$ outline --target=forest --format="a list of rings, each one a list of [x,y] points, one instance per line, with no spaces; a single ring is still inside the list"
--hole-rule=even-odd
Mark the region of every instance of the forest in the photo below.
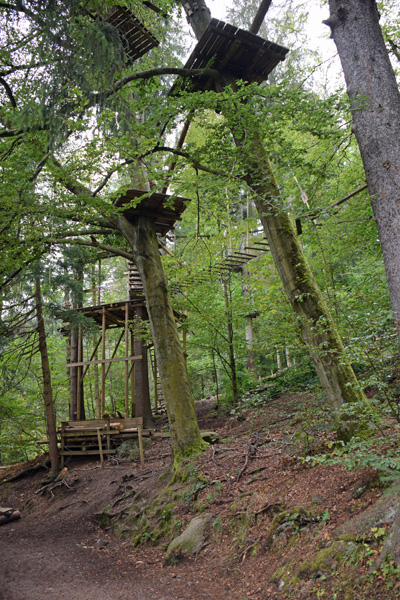
[[[183,480],[188,459],[211,452],[196,418],[196,405],[212,401],[214,413],[238,424],[281,398],[313,397],[312,409],[301,405],[292,430],[300,463],[310,466],[369,470],[392,486],[399,474],[400,378],[398,355],[400,331],[400,97],[398,86],[400,51],[400,8],[395,1],[354,0],[322,2],[289,0],[239,0],[235,3],[167,0],[58,0],[11,0],[0,3],[0,175],[0,468],[50,455],[53,478],[60,472],[59,432],[62,422],[130,417],[143,419],[145,430],[162,421],[172,453],[172,481]],[[313,37],[313,11],[324,16],[325,39],[319,41]],[[244,467],[235,474],[239,482],[259,444],[258,432]],[[393,542],[394,568],[400,565],[400,539]],[[213,9],[226,11],[222,22],[214,18]]]

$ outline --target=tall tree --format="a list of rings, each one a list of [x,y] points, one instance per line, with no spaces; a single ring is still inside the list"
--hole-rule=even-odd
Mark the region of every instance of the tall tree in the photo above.
[[[340,57],[350,100],[353,119],[353,130],[358,142],[365,170],[368,187],[383,253],[386,274],[397,333],[400,342],[400,95],[397,81],[389,57],[379,23],[379,14],[375,0],[329,0],[330,17],[324,22],[329,26]]]
[[[37,320],[37,327],[39,339],[39,349],[41,360],[41,364],[43,380],[43,396],[46,414],[46,419],[49,442],[49,449],[51,464],[51,469],[53,474],[57,472],[58,468],[58,456],[57,435],[54,408],[53,396],[51,380],[51,374],[47,347],[46,334],[42,306],[42,297],[40,279],[38,275],[35,280],[35,300]]]
[[[136,122],[135,115],[138,110],[131,97],[115,94],[137,76],[137,65],[132,66],[127,60],[118,32],[103,19],[93,19],[80,9],[72,0],[57,4],[44,2],[9,3],[0,5],[6,34],[7,48],[2,48],[0,58],[3,63],[0,92],[6,106],[0,113],[0,137],[8,146],[0,157],[8,161],[10,178],[15,159],[22,148],[38,149],[35,155],[25,159],[26,171],[22,185],[17,181],[8,180],[8,189],[13,182],[14,197],[24,191],[24,201],[32,208],[29,195],[29,186],[40,174],[47,185],[52,177],[60,197],[55,207],[57,223],[81,222],[84,233],[87,223],[93,223],[121,233],[132,248],[133,255],[127,254],[136,264],[142,278],[160,373],[170,420],[175,458],[194,452],[203,445],[190,392],[187,373],[160,259],[154,223],[151,218],[143,218],[133,225],[109,202],[101,200],[97,194],[106,185],[116,168],[111,168],[96,193],[82,185],[69,185],[71,172],[74,167],[71,162],[66,177],[60,165],[49,174],[49,160],[55,148],[64,150],[66,141],[73,138],[74,132],[88,130],[91,125],[85,119],[85,112],[91,107],[104,108],[106,97],[94,90],[104,89],[112,79],[128,72],[130,76],[120,79],[116,88],[110,88],[110,97],[119,98],[118,121],[118,134],[115,127],[116,111],[107,114],[103,123],[108,137],[112,129],[114,133],[114,143],[119,134],[123,137],[124,157],[129,156],[124,167],[137,161],[131,159],[138,150],[140,135],[128,128],[129,121]],[[91,163],[105,149],[101,141],[93,150],[85,171],[80,164],[82,181],[91,183]],[[20,236],[19,221],[26,225],[25,215],[16,216],[14,207],[7,203],[7,216]],[[32,44],[22,44],[23,52],[16,41],[21,35],[19,19],[22,13],[24,21],[24,33]],[[108,160],[121,163],[115,144],[113,150],[108,150]],[[58,185],[61,181],[70,192],[65,195]],[[180,72],[180,69],[158,69],[162,72]],[[140,12],[144,8],[138,1],[135,8]],[[31,76],[25,79],[20,75],[28,71]],[[46,69],[46,83],[42,86],[44,69]],[[37,233],[29,222],[29,230]],[[160,123],[155,128],[159,134]],[[167,9],[168,3],[160,2]],[[148,73],[143,79],[153,76]]]
[[[247,184],[255,193],[255,203],[278,271],[284,288],[291,305],[297,316],[303,340],[307,346],[329,403],[338,423],[338,434],[344,439],[349,439],[357,427],[358,417],[352,409],[342,405],[365,402],[365,398],[359,386],[353,370],[345,355],[344,348],[321,292],[315,280],[297,237],[292,220],[282,201],[280,189],[257,126],[257,111],[253,111],[250,100],[245,104],[233,104],[224,114],[230,119],[232,135],[236,144],[241,150],[241,158]],[[184,0],[182,4],[186,12],[188,21],[199,40],[203,34],[211,19],[211,14],[204,1]],[[224,87],[236,88],[236,83],[233,77],[224,77]]]

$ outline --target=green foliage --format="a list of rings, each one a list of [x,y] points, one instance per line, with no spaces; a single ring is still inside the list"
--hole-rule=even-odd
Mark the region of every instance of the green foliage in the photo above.
[[[18,348],[34,336],[34,325],[12,328],[17,310],[11,307],[16,293],[21,312],[30,310],[30,265],[41,255],[51,264],[42,277],[51,282],[44,290],[57,414],[59,421],[68,415],[68,382],[64,368],[65,342],[58,330],[67,292],[75,305],[97,303],[82,290],[102,286],[102,302],[124,299],[126,261],[103,263],[101,278],[92,266],[98,257],[97,249],[75,250],[72,240],[102,242],[124,250],[124,241],[104,225],[115,210],[112,201],[130,187],[139,158],[153,189],[163,188],[172,155],[170,151],[188,114],[192,124],[174,172],[169,174],[170,192],[192,198],[173,236],[164,241],[172,254],[162,257],[175,309],[186,313],[188,368],[194,398],[218,394],[230,402],[235,384],[242,399],[233,413],[239,417],[247,406],[257,407],[287,391],[315,389],[317,380],[268,252],[260,252],[242,268],[221,273],[217,265],[229,255],[261,241],[263,234],[254,207],[255,189],[245,177],[245,155],[252,156],[247,134],[256,128],[267,149],[281,187],[276,209],[288,212],[302,223],[301,243],[345,343],[347,355],[363,378],[362,385],[378,395],[370,415],[375,423],[388,414],[400,419],[400,404],[392,358],[397,348],[381,253],[367,191],[337,206],[339,200],[362,185],[364,177],[359,151],[349,129],[348,101],[343,93],[327,93],[316,75],[319,58],[306,50],[305,7],[288,2],[282,7],[272,6],[260,34],[291,48],[287,61],[262,85],[238,83],[236,88],[171,96],[166,94],[174,80],[169,76],[129,81],[107,94],[124,76],[160,66],[178,66],[186,50],[173,0],[158,0],[157,6],[171,17],[168,25],[140,2],[124,2],[161,41],[160,47],[128,66],[119,35],[102,19],[93,19],[73,2],[27,2],[23,14],[3,6],[0,11],[2,26],[1,70],[10,89],[0,85],[1,105],[0,155],[2,182],[0,187],[1,309],[0,335],[2,380],[1,401],[3,461],[31,455],[35,446],[20,434],[32,422],[33,441],[44,435],[40,401],[39,364],[28,354],[22,359]],[[323,419],[310,413],[298,430],[297,442],[304,452],[318,452],[318,431]],[[123,370],[114,366],[106,388],[106,410],[113,412],[123,407]],[[399,39],[395,21],[387,17],[398,12],[392,2],[379,4],[387,42],[394,53]],[[257,2],[239,2],[229,10],[230,20],[246,28],[254,17]],[[85,386],[88,416],[94,416],[95,375],[88,374]],[[105,12],[114,2],[93,0],[84,6],[94,15]],[[88,323],[71,310],[69,320],[95,336]],[[232,142],[232,127],[244,134],[240,148]],[[246,396],[248,390],[267,385],[265,392]],[[53,149],[59,162],[49,160],[48,151]],[[254,332],[249,346],[249,314]],[[90,356],[93,347],[89,342],[83,351]],[[255,369],[247,367],[251,352]],[[357,404],[353,410],[370,410]],[[60,252],[67,240],[68,251]]]
[[[381,438],[374,437],[370,439],[360,439],[356,437],[352,439],[349,443],[343,445],[340,441],[328,443],[328,451],[324,453],[314,456],[306,456],[303,461],[314,465],[319,464],[336,465],[340,464],[350,470],[356,470],[367,467],[375,470],[380,473],[382,480],[390,481],[397,480],[400,476],[400,452],[397,446],[397,435],[389,435]]]

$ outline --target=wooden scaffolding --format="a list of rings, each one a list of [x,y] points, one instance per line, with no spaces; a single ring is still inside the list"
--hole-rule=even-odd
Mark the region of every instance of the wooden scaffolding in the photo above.
[[[144,428],[152,426],[152,412],[150,404],[150,392],[149,371],[152,374],[155,412],[159,409],[163,396],[158,376],[155,354],[150,352],[152,343],[144,340],[141,331],[143,322],[148,321],[148,317],[141,279],[135,265],[130,262],[128,275],[129,289],[129,297],[126,301],[95,305],[76,309],[77,313],[96,324],[101,331],[89,357],[83,357],[84,328],[68,326],[72,339],[74,330],[75,341],[73,353],[71,341],[71,360],[66,364],[70,374],[71,392],[71,406],[76,408],[70,412],[70,423],[85,420],[83,382],[91,366],[99,370],[100,393],[96,408],[96,420],[107,418],[106,409],[106,382],[110,369],[114,363],[124,363],[124,409],[118,415],[118,419],[142,418]],[[114,202],[115,206],[122,207],[124,216],[133,223],[138,216],[146,216],[154,221],[156,232],[163,235],[170,231],[185,209],[188,199],[134,189],[128,191]],[[106,350],[108,333],[116,329],[120,330],[112,352],[108,357]],[[176,321],[181,321],[184,315],[174,312]],[[94,425],[88,420],[87,427]]]

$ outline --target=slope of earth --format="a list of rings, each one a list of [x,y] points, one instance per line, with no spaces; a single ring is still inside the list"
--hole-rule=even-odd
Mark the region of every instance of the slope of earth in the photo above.
[[[294,394],[228,416],[215,412],[207,402],[199,407],[200,428],[218,432],[221,441],[187,464],[182,479],[169,484],[169,440],[157,440],[146,450],[145,467],[130,459],[108,461],[103,469],[96,460],[70,463],[63,479],[47,487],[42,486],[45,475],[42,471],[0,486],[0,505],[20,509],[22,517],[0,528],[0,600],[79,599],[92,600],[196,600],[252,599],[257,600],[326,598],[340,600],[366,599],[391,600],[399,597],[398,573],[389,560],[378,566],[373,565],[381,550],[386,524],[371,528],[371,535],[358,539],[356,535],[338,538],[337,531],[353,517],[364,513],[382,499],[383,489],[377,485],[376,473],[366,469],[355,472],[347,471],[341,466],[318,466],[310,469],[301,459],[301,455],[317,452],[331,443],[334,437],[323,424],[316,399],[308,394]],[[168,542],[186,528],[193,517],[206,513],[212,515],[204,541],[198,553],[167,566],[164,561]],[[15,468],[1,472],[4,481],[16,472]]]

